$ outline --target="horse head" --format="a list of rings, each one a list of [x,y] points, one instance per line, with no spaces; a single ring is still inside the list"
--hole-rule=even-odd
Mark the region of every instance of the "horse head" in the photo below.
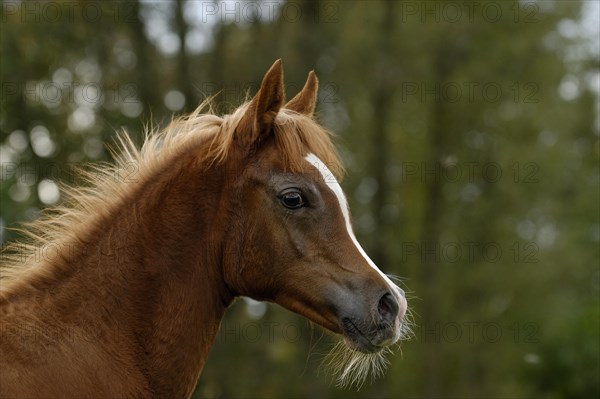
[[[327,133],[313,118],[319,81],[311,71],[304,87],[290,102],[285,103],[282,65],[278,59],[265,75],[258,93],[240,112],[232,138],[232,149],[225,163],[230,171],[227,218],[229,229],[225,252],[224,273],[226,283],[236,294],[274,302],[342,336],[349,348],[362,353],[376,353],[401,339],[407,303],[403,291],[382,272],[367,255],[355,237],[346,198],[338,181],[340,166]]]

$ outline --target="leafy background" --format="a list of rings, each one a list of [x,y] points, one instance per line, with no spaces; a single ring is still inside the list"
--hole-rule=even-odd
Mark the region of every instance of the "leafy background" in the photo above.
[[[356,1],[175,1],[4,1],[0,9],[1,143],[0,238],[3,244],[18,237],[10,228],[37,217],[40,209],[60,202],[59,183],[77,184],[74,166],[111,159],[105,147],[122,128],[140,140],[145,125],[164,126],[172,117],[190,111],[206,96],[215,94],[221,113],[230,110],[258,88],[262,75],[275,58],[283,58],[288,96],[300,89],[310,68],[320,77],[319,120],[334,132],[349,173],[343,183],[350,201],[359,240],[384,271],[403,277],[416,318],[415,335],[393,358],[385,378],[367,384],[359,391],[339,391],[319,364],[335,338],[297,316],[275,306],[240,299],[229,311],[193,397],[496,397],[591,398],[600,395],[599,218],[599,6],[597,1],[482,1],[472,2]]]

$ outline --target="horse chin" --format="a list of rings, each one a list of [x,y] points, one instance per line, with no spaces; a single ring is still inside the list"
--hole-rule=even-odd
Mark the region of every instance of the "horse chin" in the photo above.
[[[397,341],[397,335],[391,331],[387,331],[385,335],[394,335],[391,337],[382,337],[379,333],[374,337],[370,338],[365,335],[350,318],[343,318],[341,321],[344,342],[348,348],[365,354],[376,353],[381,351]]]
[[[352,350],[367,354],[372,353],[376,353],[382,350],[385,347],[373,345],[370,341],[362,339],[357,339],[354,337],[350,337],[345,335],[343,338],[345,345]]]
[[[332,374],[336,381],[338,387],[343,389],[353,387],[359,390],[369,376],[372,380],[381,377],[384,373],[390,362],[385,357],[392,352],[388,346],[377,347],[376,345],[369,344],[365,344],[363,340],[357,339],[353,336],[344,335],[342,340],[336,343],[324,359],[323,365]]]

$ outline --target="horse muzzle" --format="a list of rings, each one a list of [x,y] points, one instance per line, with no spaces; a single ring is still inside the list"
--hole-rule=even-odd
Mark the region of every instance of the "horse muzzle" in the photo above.
[[[400,340],[403,320],[407,307],[407,303],[402,291],[399,288],[395,293],[388,292],[382,295],[376,302],[370,306],[363,306],[356,304],[351,308],[341,313],[339,320],[339,324],[345,338],[346,344],[353,349],[365,353],[372,353],[380,351],[386,347],[395,343]]]

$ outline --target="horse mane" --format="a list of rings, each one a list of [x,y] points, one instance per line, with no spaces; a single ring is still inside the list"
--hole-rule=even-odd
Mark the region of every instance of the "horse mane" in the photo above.
[[[146,127],[144,143],[138,148],[126,132],[119,133],[115,142],[116,146],[109,149],[115,159],[115,163],[98,163],[87,165],[86,170],[79,169],[84,185],[72,187],[62,185],[61,189],[64,199],[61,205],[43,210],[39,218],[14,230],[19,232],[25,237],[19,241],[6,244],[0,253],[0,292],[7,292],[11,282],[25,280],[28,274],[52,276],[53,268],[43,267],[47,260],[43,260],[40,252],[53,246],[60,248],[86,239],[86,234],[104,218],[109,216],[120,203],[162,167],[187,151],[198,149],[201,143],[210,143],[199,157],[209,165],[220,164],[226,160],[232,147],[235,130],[251,102],[246,102],[229,115],[219,116],[214,113],[210,98],[189,115],[174,119],[163,131]],[[284,155],[284,163],[291,172],[299,170],[303,157],[310,152],[320,158],[339,180],[343,174],[343,167],[331,140],[331,134],[310,117],[282,107],[277,115],[274,126],[277,145]]]

